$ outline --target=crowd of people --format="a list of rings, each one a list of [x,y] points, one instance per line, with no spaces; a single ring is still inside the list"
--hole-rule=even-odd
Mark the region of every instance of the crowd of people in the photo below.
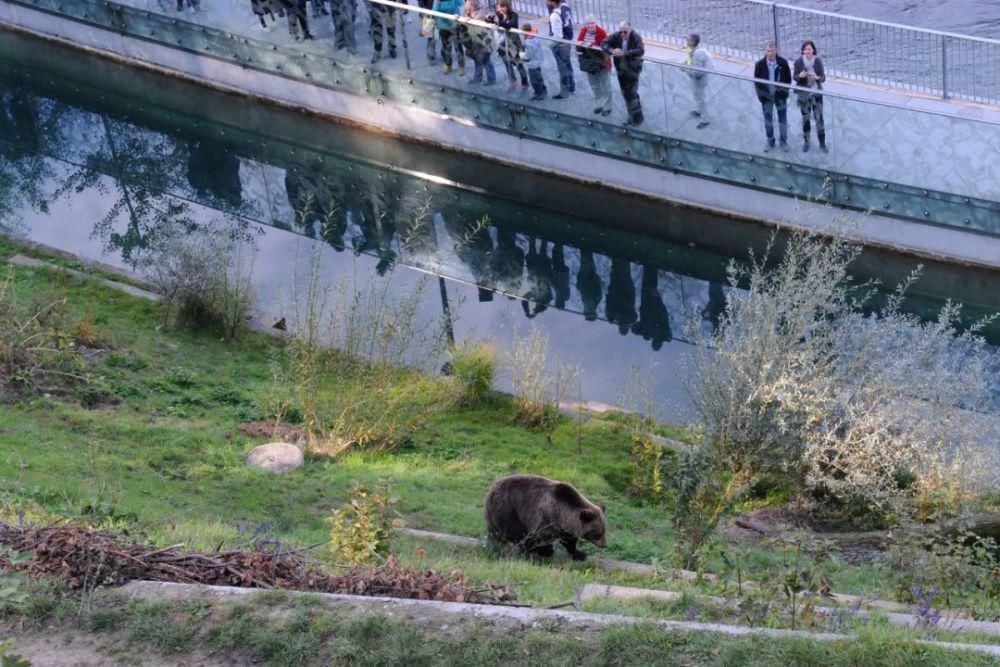
[[[532,93],[532,102],[550,98],[550,88],[543,73],[543,66],[550,56],[558,73],[558,88],[550,99],[565,100],[576,94],[575,69],[586,75],[594,102],[593,114],[606,117],[613,113],[611,75],[614,71],[626,109],[625,126],[641,126],[645,119],[639,92],[645,52],[642,36],[625,20],[612,33],[590,14],[576,30],[573,13],[566,0],[546,0],[548,15],[541,23],[522,22],[511,0],[498,0],[490,7],[485,0],[416,0],[419,6],[439,14],[421,16],[420,34],[426,41],[426,58],[433,64],[440,56],[443,75],[466,76],[466,62],[472,65],[471,83],[489,86],[497,84],[495,53],[506,72],[509,89]],[[792,64],[778,54],[775,43],[766,42],[764,57],[754,64],[755,90],[762,109],[768,153],[776,148],[789,151],[787,109],[790,90],[794,90],[802,121],[803,152],[810,151],[813,123],[820,151],[827,152],[822,91],[826,74],[814,42],[806,41]],[[696,129],[703,130],[711,124],[708,91],[713,59],[695,32],[687,36],[685,60],[695,106],[689,113],[697,119]],[[336,48],[356,53],[357,0],[311,0],[313,18],[330,15],[333,23]],[[364,0],[368,10],[373,64],[386,55],[397,58],[397,27],[399,11],[394,7]],[[280,17],[286,17],[294,39],[313,39],[308,25],[306,0],[251,0],[253,10],[265,30]],[[177,0],[179,11],[185,1],[195,10],[198,0]],[[440,14],[474,20],[466,23]],[[541,39],[542,32],[554,40]]]

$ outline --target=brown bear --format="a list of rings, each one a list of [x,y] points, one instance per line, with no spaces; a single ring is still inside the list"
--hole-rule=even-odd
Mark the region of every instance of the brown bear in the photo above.
[[[545,557],[554,555],[553,543],[558,540],[574,560],[583,561],[587,556],[576,548],[578,540],[586,540],[603,549],[606,545],[605,537],[606,523],[603,506],[592,503],[570,484],[532,475],[513,475],[501,479],[494,483],[485,499],[485,516],[489,532],[494,538],[515,544],[522,553]]]

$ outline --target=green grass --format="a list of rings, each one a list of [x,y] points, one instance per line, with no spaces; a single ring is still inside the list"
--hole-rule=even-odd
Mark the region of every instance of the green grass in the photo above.
[[[369,484],[388,478],[408,526],[479,537],[485,533],[481,502],[492,480],[515,471],[540,474],[572,482],[593,500],[607,502],[609,527],[607,557],[646,562],[669,555],[674,544],[667,511],[628,496],[630,433],[625,419],[615,415],[586,423],[580,435],[568,419],[556,428],[550,444],[544,435],[515,425],[509,400],[499,396],[473,408],[453,407],[437,414],[402,448],[392,453],[350,453],[334,460],[312,459],[300,470],[278,477],[245,466],[242,459],[257,443],[237,433],[238,423],[272,417],[263,405],[271,380],[272,339],[252,333],[233,344],[209,336],[162,329],[158,307],[91,281],[47,270],[16,268],[16,291],[24,298],[67,297],[70,323],[86,316],[112,349],[90,365],[96,383],[121,400],[94,410],[83,407],[79,395],[26,397],[0,409],[0,510],[11,516],[21,510],[40,520],[61,517],[129,531],[160,544],[183,543],[198,550],[245,545],[252,529],[266,523],[274,536],[300,546],[327,542],[329,511],[347,499],[353,482]],[[497,560],[480,552],[399,538],[395,547],[403,562],[442,571],[463,570],[474,580],[513,583],[523,601],[551,604],[571,599],[574,587],[587,580],[659,586],[663,581],[615,576],[567,563],[558,568],[516,560]],[[878,568],[840,566],[832,575],[836,590],[883,595]],[[751,552],[751,571],[781,569],[780,554],[760,548]],[[682,440],[683,429],[664,427],[661,433]],[[0,239],[0,255],[12,254],[17,247]],[[710,570],[722,562],[713,555]]]
[[[107,640],[103,643],[120,656],[142,656],[154,665],[159,655],[177,659],[192,651],[211,656],[215,664],[320,665],[621,665],[757,665],[974,666],[995,664],[995,660],[981,655],[929,648],[877,625],[858,632],[857,639],[824,643],[806,639],[731,638],[719,635],[665,630],[651,624],[594,629],[550,627],[514,630],[481,622],[449,623],[445,632],[433,620],[423,619],[425,626],[410,618],[327,608],[316,596],[293,597],[279,593],[265,593],[238,603],[200,600],[153,603],[127,600],[113,593],[93,596],[83,605],[73,596],[59,598],[50,608],[73,611],[30,617],[0,616],[0,633],[16,626],[20,632],[42,632],[57,638],[59,630],[81,627]]]

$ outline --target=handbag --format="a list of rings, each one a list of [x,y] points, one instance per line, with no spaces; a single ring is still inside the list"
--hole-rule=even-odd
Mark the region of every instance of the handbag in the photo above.
[[[421,22],[420,36],[425,38],[433,36],[436,25],[435,24],[435,18],[428,16],[424,16]]]

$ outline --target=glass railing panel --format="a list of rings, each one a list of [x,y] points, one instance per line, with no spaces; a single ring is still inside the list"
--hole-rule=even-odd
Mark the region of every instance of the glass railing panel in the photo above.
[[[570,46],[576,91],[566,99],[553,99],[561,81],[552,48],[565,46],[543,35],[531,37],[540,45],[540,73],[549,93],[541,100],[521,85],[519,59],[508,74],[504,56],[510,55],[508,36],[523,47],[524,36],[474,22],[465,27],[464,76],[456,53],[451,71],[443,71],[439,40],[430,51],[426,35],[421,35],[423,16],[413,7],[396,7],[384,20],[394,28],[396,58],[391,58],[392,41],[386,33],[380,59],[375,57],[365,2],[360,4],[355,29],[357,53],[333,49],[332,23],[326,16],[310,22],[315,41],[295,42],[282,18],[267,34],[256,27],[248,5],[213,6],[194,14],[173,12],[169,6],[153,11],[85,0],[30,0],[34,3],[109,24],[133,34],[258,69],[388,102],[440,112],[490,128],[755,187],[933,221],[981,228],[994,208],[977,203],[968,223],[952,221],[961,198],[999,200],[998,185],[988,175],[988,161],[1000,145],[1000,125],[826,94],[805,105],[795,90],[787,95],[784,150],[780,118],[774,117],[774,148],[766,138],[762,106],[753,80],[716,71],[703,72],[647,58],[637,85],[645,122],[638,128],[622,126],[629,116],[616,71],[610,72],[611,113],[594,113],[597,103],[574,46]],[[270,195],[264,212],[279,224],[295,224],[296,212]],[[167,190],[194,199],[219,195],[200,192],[177,172]],[[267,192],[284,190],[284,176],[261,172]],[[821,99],[827,152],[820,150],[815,108]],[[810,151],[804,151],[803,111],[810,110]],[[473,60],[479,59],[482,71],[477,82]],[[878,197],[877,183],[890,192]],[[534,21],[547,33],[544,21]]]

